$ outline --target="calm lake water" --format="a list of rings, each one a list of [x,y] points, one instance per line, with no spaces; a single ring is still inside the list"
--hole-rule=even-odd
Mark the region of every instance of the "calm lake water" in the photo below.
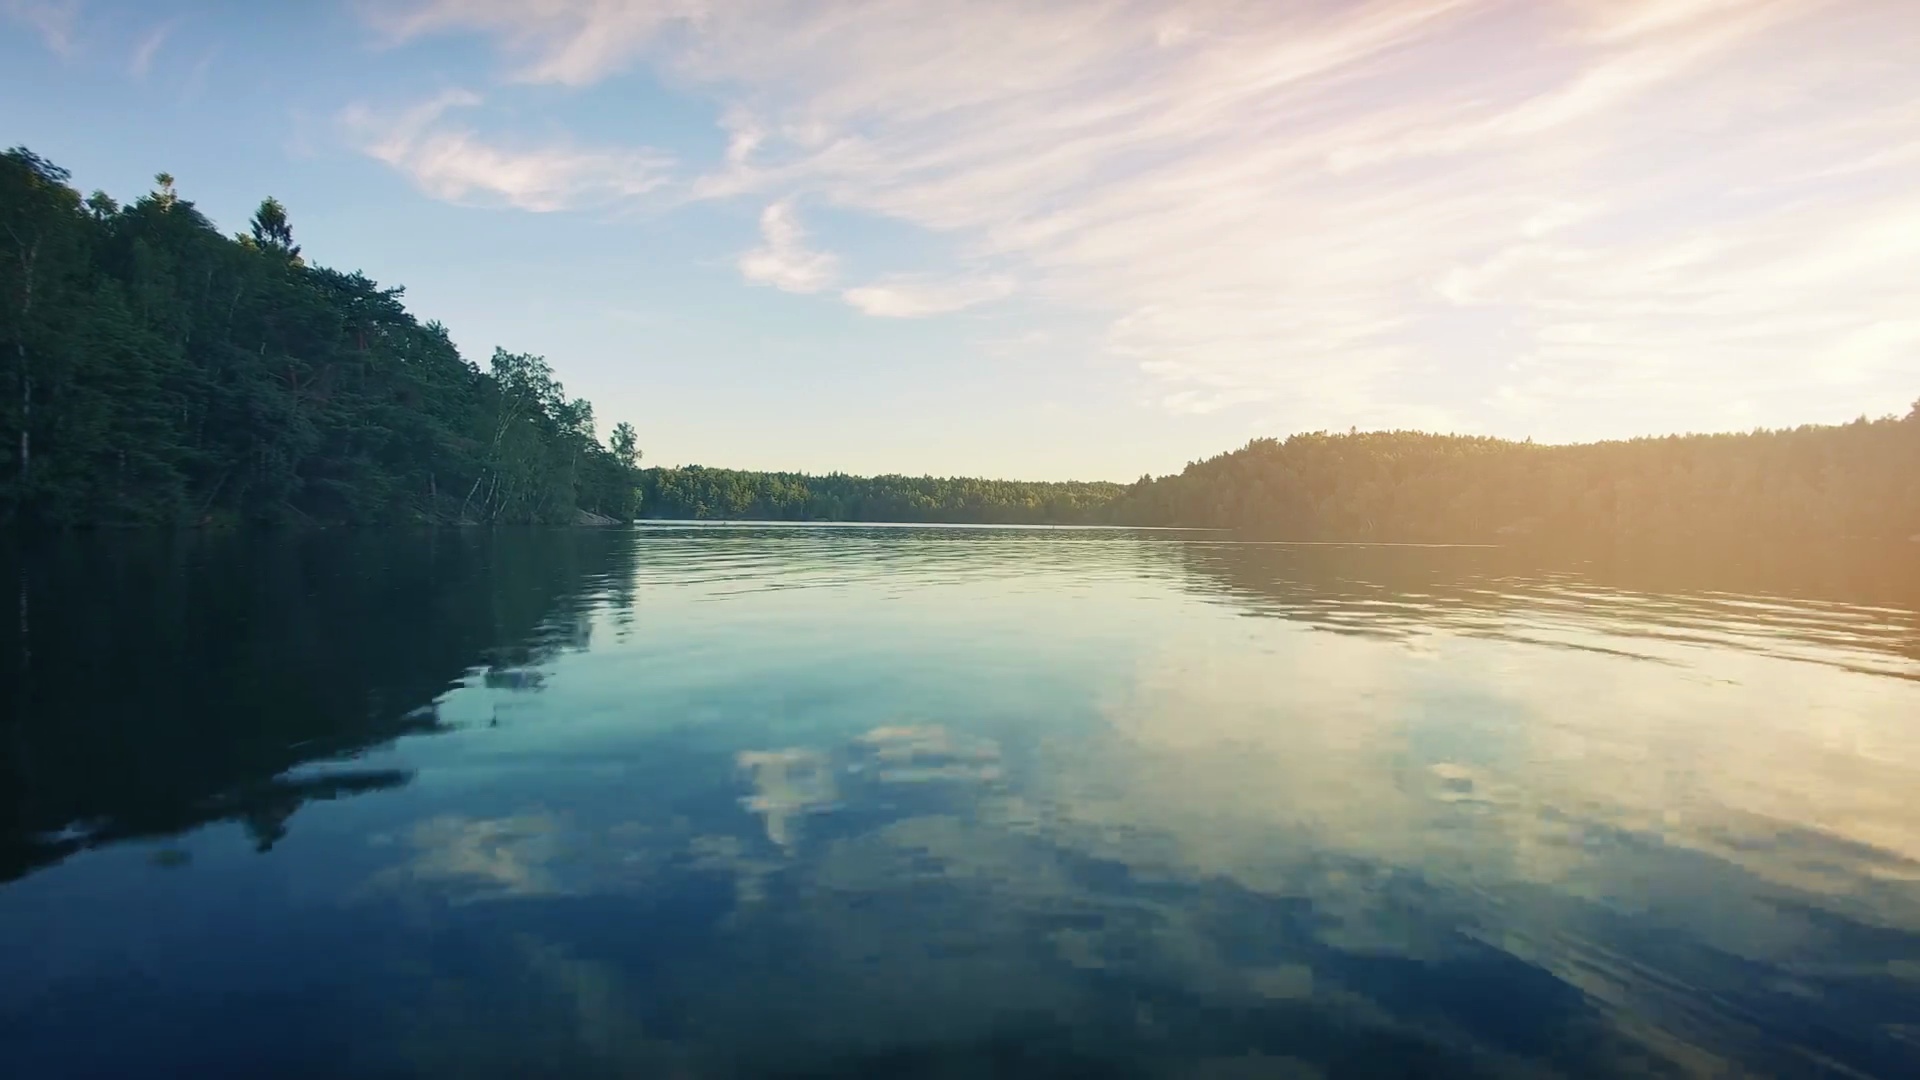
[[[6,619],[7,718],[0,722],[0,1072],[8,1076],[1153,1076],[1158,1077],[1920,1075],[1920,602],[1893,555],[1833,556],[1821,567],[1552,565],[1489,549],[1286,547],[1179,532],[651,526],[635,530],[79,540],[13,559],[20,619]]]

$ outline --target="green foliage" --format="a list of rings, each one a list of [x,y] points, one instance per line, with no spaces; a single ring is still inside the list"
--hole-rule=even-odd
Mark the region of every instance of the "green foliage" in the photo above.
[[[0,518],[41,525],[186,524],[221,521],[370,523],[391,521],[570,522],[581,509],[627,519],[635,507],[637,436],[623,424],[623,457],[597,442],[590,405],[567,398],[544,359],[499,352],[487,373],[461,357],[441,325],[418,322],[401,304],[402,290],[302,261],[285,206],[266,198],[241,237],[226,238],[160,173],[155,191],[123,206],[101,191],[82,201],[65,171],[18,147],[0,157]]]
[[[1116,485],[752,472],[694,467],[641,472],[642,513],[646,518],[1104,524],[1225,528],[1288,540],[1587,545],[1619,542],[1736,544],[1920,536],[1920,404],[1909,417],[1746,434],[1682,436],[1560,446],[1414,432],[1316,433],[1254,440],[1241,449],[1190,465],[1180,474]]]
[[[266,198],[241,236],[226,238],[160,172],[154,191],[124,206],[100,191],[83,200],[66,171],[19,147],[0,155],[0,519],[43,525],[442,521],[567,523],[586,510],[609,517],[1120,524],[1228,527],[1299,540],[1727,542],[1920,535],[1920,414],[1828,427],[1561,446],[1405,432],[1296,435],[1283,441],[1263,439],[1170,476],[1127,485],[768,473],[698,468],[641,470],[637,433],[623,422],[602,446],[589,403],[568,397],[545,358],[496,350],[486,371],[462,358],[439,323],[420,324],[402,305],[402,290],[303,262],[285,206]]]
[[[263,251],[277,252],[290,261],[299,259],[300,248],[292,242],[291,226],[284,206],[272,197],[267,197],[260,205],[250,222],[249,238],[253,245]]]
[[[1283,441],[1258,438],[1239,450],[1189,465],[1182,474],[1134,483],[1108,510],[1109,520],[1137,524],[1237,528],[1295,541],[1548,542],[1563,545],[1624,541],[1735,544],[1856,538],[1903,538],[1920,533],[1920,409],[1912,417],[1741,434],[1695,435],[1559,446],[1411,432],[1296,435]]]
[[[637,440],[637,431],[628,423],[623,421],[615,426],[609,441],[609,447],[615,458],[620,464],[630,469],[637,468],[641,455]]]
[[[658,519],[751,519],[755,520],[1085,524],[1098,521],[1103,508],[1124,489],[1118,484],[1069,482],[1051,483],[899,476],[858,477],[835,473],[823,477],[794,473],[753,472],[693,466],[679,469],[647,469],[641,473],[642,516]]]

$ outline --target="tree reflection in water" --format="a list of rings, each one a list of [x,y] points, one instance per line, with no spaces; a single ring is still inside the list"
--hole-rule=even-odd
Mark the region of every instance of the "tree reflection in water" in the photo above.
[[[600,530],[529,530],[148,536],[69,536],[0,553],[9,580],[18,582],[19,618],[6,620],[0,647],[12,701],[0,747],[0,881],[14,879],[88,848],[180,834],[217,821],[241,821],[261,852],[273,848],[302,804],[404,785],[407,771],[353,767],[346,762],[396,739],[444,730],[432,702],[478,663],[490,681],[537,684],[539,666],[556,648],[583,647],[583,624],[555,616],[585,588],[626,588],[631,549],[623,536]]]

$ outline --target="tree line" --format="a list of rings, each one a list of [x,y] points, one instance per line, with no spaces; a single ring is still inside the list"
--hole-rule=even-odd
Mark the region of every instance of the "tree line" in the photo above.
[[[1180,474],[1137,481],[1106,508],[1106,520],[1128,524],[1221,527],[1301,541],[1489,542],[1545,541],[1567,546],[1590,542],[1733,543],[1920,538],[1920,402],[1906,417],[1736,434],[1693,435],[1562,445],[1400,431],[1299,434],[1283,440],[1257,438],[1240,449],[1191,464]]]
[[[107,524],[486,522],[568,523],[587,510],[608,517],[1153,525],[1227,528],[1293,540],[1439,542],[1729,542],[1920,536],[1920,412],[1835,426],[1561,445],[1400,431],[1303,434],[1264,440],[1134,485],[748,471],[712,468],[640,469],[636,431],[623,422],[601,443],[590,403],[569,397],[544,358],[496,349],[486,370],[462,357],[438,322],[420,323],[402,304],[403,290],[305,262],[283,205],[266,198],[242,234],[224,236],[160,174],[154,190],[123,206],[99,190],[83,198],[64,170],[20,147],[0,155],[0,521],[60,526]]]
[[[1899,540],[1920,535],[1920,402],[1909,415],[1839,425],[1562,445],[1404,431],[1298,434],[1283,440],[1264,437],[1170,475],[1123,485],[1104,483],[1028,483],[962,478],[821,476],[694,467],[640,472],[640,512],[647,518],[689,519],[1039,523],[1223,528],[1284,540],[1585,545],[1789,542],[1861,538]]]
[[[853,521],[1033,524],[1097,524],[1124,487],[1105,482],[1028,482],[965,478],[912,477],[897,475],[862,477],[836,473],[820,476],[788,472],[761,472],[691,466],[682,468],[642,470],[640,477],[641,516],[656,519],[699,520]]]
[[[162,173],[154,190],[123,206],[103,191],[82,198],[67,171],[20,147],[0,155],[0,520],[58,527],[94,524],[173,525],[223,522],[376,523],[416,521],[571,522],[581,510],[630,518],[639,452],[631,425],[618,425],[606,446],[597,439],[591,404],[568,396],[544,358],[496,350],[486,371],[462,357],[438,322],[420,323],[402,304],[403,290],[305,262],[283,206],[265,199],[243,234],[224,236]]]

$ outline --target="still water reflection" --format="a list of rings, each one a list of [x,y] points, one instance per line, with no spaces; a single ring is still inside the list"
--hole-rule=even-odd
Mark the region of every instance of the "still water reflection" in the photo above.
[[[1494,549],[1278,548],[1189,533],[927,529],[653,528],[600,531],[92,542],[17,558],[21,617],[3,640],[10,705],[0,741],[0,1040],[7,1076],[1360,1076],[1919,1075],[1920,1065],[1920,601],[1878,561],[1838,558],[1827,568],[1543,566]]]

